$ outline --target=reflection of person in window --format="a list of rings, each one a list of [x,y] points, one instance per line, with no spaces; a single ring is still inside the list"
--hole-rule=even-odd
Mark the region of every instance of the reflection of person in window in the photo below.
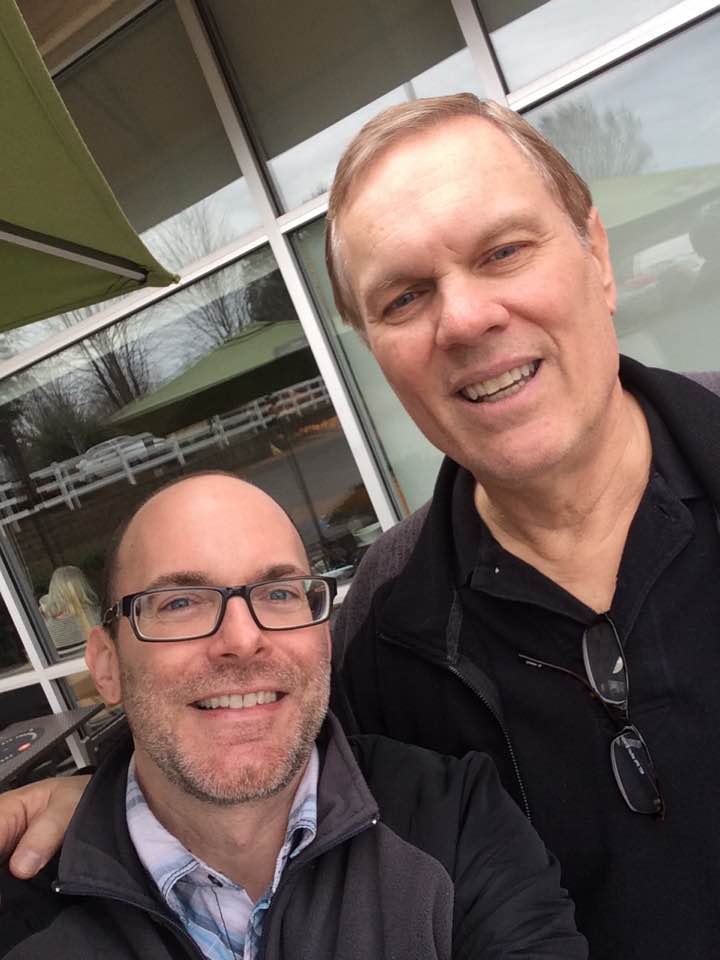
[[[82,571],[77,566],[64,566],[56,569],[52,575],[47,595],[40,599],[40,607],[50,636],[59,652],[84,644],[90,629],[99,623],[98,609],[99,605],[97,596]]]

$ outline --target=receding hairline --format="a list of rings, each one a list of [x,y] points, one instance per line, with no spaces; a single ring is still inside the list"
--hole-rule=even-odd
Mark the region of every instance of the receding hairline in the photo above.
[[[348,145],[339,161],[330,193],[326,222],[325,258],[336,306],[342,319],[363,333],[363,326],[347,274],[347,264],[338,223],[350,203],[350,196],[363,182],[377,162],[381,162],[395,147],[399,148],[410,139],[424,134],[437,136],[451,121],[465,119],[481,120],[504,135],[542,179],[554,200],[568,217],[581,241],[586,242],[588,217],[592,207],[592,196],[587,185],[564,156],[523,117],[505,106],[490,100],[482,100],[470,92],[421,99],[389,107],[366,123]]]

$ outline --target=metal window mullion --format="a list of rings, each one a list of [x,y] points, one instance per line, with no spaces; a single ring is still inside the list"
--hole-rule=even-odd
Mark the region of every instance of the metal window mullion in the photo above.
[[[271,196],[263,175],[261,162],[252,149],[245,129],[241,121],[210,41],[193,0],[175,0],[178,12],[184,24],[224,128],[252,197],[261,215],[271,248],[321,375],[324,381],[369,497],[384,530],[396,523],[398,516],[356,411],[352,403],[295,261],[288,239],[279,227]]]
[[[560,66],[556,69],[529,83],[508,93],[507,100],[512,109],[520,111],[526,109],[614,64],[663,40],[697,20],[720,9],[720,4],[706,0],[683,0],[669,9],[656,15],[643,23],[615,37],[598,47]]]
[[[30,662],[31,670],[13,677],[3,678],[7,681],[2,685],[4,691],[26,687],[36,682],[41,686],[53,713],[59,713],[67,709],[52,681],[45,676],[47,666],[44,655],[33,641],[35,635],[26,612],[10,576],[4,556],[0,556],[0,593]],[[76,737],[72,736],[66,739],[74,762],[81,767],[86,761]],[[21,681],[16,684],[12,683],[16,679]]]
[[[60,662],[36,669],[30,669],[14,674],[0,675],[0,694],[11,690],[20,689],[35,684],[40,684],[44,681],[50,681],[63,680],[70,676],[87,671],[87,665],[83,656]]]
[[[329,191],[319,195],[301,206],[278,217],[275,223],[282,233],[289,233],[323,216],[327,211],[329,203]]]
[[[383,530],[390,529],[399,519],[368,441],[324,333],[321,328],[303,280],[299,275],[288,237],[277,231],[275,237],[271,238],[271,246],[316,362],[327,388],[347,442],[354,458],[367,492]]]
[[[450,0],[471,56],[481,78],[483,89],[487,98],[506,104],[506,95],[503,79],[498,69],[492,49],[478,16],[472,0]]]

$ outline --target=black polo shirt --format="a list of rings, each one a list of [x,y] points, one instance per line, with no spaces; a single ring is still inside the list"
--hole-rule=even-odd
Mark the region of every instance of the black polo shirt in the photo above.
[[[629,811],[620,795],[610,765],[609,743],[618,728],[584,686],[562,672],[527,666],[521,653],[584,675],[581,644],[583,631],[598,614],[547,577],[500,546],[474,509],[472,475],[460,470],[453,493],[452,516],[457,581],[465,615],[472,625],[462,648],[496,683],[521,770],[533,771],[526,787],[535,825],[565,867],[565,881],[579,900],[602,912],[604,896],[614,915],[627,909],[626,924],[632,924],[633,909],[653,912],[653,897],[640,895],[641,887],[671,875],[678,883],[678,923],[683,923],[683,889],[694,898],[686,920],[691,927],[694,909],[717,909],[716,903],[698,904],[698,891],[716,889],[717,883],[704,884],[703,878],[718,875],[717,844],[697,837],[697,824],[705,821],[720,797],[720,766],[710,749],[720,722],[720,546],[715,510],[654,409],[638,396],[649,423],[653,453],[649,480],[628,534],[610,611],[625,651],[630,687],[630,717],[645,737],[655,764],[667,810],[665,822]],[[592,929],[592,918],[580,917],[581,928]]]

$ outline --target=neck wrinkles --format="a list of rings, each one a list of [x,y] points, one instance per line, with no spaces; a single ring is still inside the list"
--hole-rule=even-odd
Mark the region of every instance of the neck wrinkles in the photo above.
[[[565,554],[571,541],[604,542],[628,516],[627,527],[640,501],[648,479],[652,450],[648,426],[639,404],[629,393],[619,391],[617,399],[605,420],[603,432],[571,468],[565,464],[535,480],[530,480],[510,489],[477,483],[475,494],[476,509],[497,540],[513,553],[513,545],[523,544],[533,552],[551,557],[558,552]]]

